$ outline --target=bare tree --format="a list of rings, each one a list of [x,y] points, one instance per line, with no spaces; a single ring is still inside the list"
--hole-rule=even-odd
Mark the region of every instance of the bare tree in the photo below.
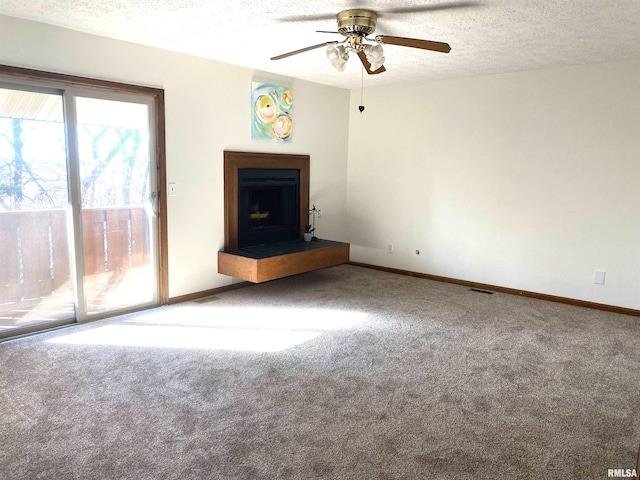
[[[130,205],[144,202],[147,190],[146,183],[148,176],[148,158],[140,155],[140,149],[143,143],[143,139],[140,131],[136,129],[109,127],[105,127],[96,133],[95,127],[85,126],[83,132],[91,141],[90,158],[86,157],[86,151],[82,161],[88,173],[83,175],[82,186],[83,203],[87,206],[110,205]],[[145,175],[145,184],[137,185],[140,181],[140,175]]]
[[[3,159],[4,164],[0,176],[0,200],[5,209],[16,210],[23,208],[25,201],[29,200],[29,204],[45,202],[49,206],[54,206],[54,200],[44,184],[43,180],[35,174],[31,166],[25,159],[24,155],[25,137],[24,120],[20,118],[11,118],[10,136],[2,132],[0,136],[11,146],[12,155]],[[32,198],[25,198],[26,188],[31,183],[38,187]]]
[[[41,207],[54,208],[62,206],[68,201],[66,159],[64,141],[52,140],[51,130],[47,135],[41,135],[38,129],[61,128],[59,137],[63,139],[61,123],[31,121],[20,118],[0,119],[0,208],[6,210],[16,210]],[[149,157],[141,153],[144,143],[144,134],[139,129],[83,125],[79,130],[82,202],[84,207],[126,206],[145,203],[148,193]]]

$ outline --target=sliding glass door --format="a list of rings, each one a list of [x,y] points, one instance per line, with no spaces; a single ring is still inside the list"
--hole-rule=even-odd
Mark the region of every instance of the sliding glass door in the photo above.
[[[85,313],[90,315],[154,303],[157,298],[157,269],[154,236],[156,219],[154,214],[155,190],[150,173],[155,171],[151,156],[149,105],[144,104],[83,97],[75,97],[75,105],[78,146],[80,201],[82,232],[83,274]]]
[[[67,89],[56,90],[35,86],[0,84],[0,338],[37,329],[157,304],[158,300],[157,192],[152,99]]]
[[[62,96],[60,92],[28,91],[0,88],[0,334],[9,333],[28,327],[73,319],[75,312],[69,252],[67,160]]]

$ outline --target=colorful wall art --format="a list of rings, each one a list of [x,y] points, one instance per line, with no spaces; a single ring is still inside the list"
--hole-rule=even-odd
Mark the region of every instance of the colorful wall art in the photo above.
[[[282,142],[291,142],[293,93],[291,88],[262,83],[252,82],[252,138],[257,139],[267,139]]]

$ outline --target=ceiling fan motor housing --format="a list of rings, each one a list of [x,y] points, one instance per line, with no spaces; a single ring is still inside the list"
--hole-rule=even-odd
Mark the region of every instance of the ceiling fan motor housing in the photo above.
[[[354,34],[360,36],[365,36],[369,35],[375,31],[377,19],[377,14],[373,11],[361,9],[352,9],[339,12],[336,16],[338,27],[338,31],[344,35]]]

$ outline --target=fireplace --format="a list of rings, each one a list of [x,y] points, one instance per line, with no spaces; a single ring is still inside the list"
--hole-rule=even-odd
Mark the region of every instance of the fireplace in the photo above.
[[[269,169],[243,168],[238,170],[238,248],[299,239],[300,226],[299,221],[300,171],[296,169]]]
[[[309,186],[310,156],[304,155],[274,154],[224,151],[224,249],[218,252],[218,273],[257,283],[338,265],[349,261],[349,244],[328,240],[319,240],[308,242],[302,241],[302,227],[309,222]]]
[[[302,239],[302,228],[309,220],[309,181],[310,159],[308,155],[295,155],[224,151],[224,175],[225,251],[255,246]]]

